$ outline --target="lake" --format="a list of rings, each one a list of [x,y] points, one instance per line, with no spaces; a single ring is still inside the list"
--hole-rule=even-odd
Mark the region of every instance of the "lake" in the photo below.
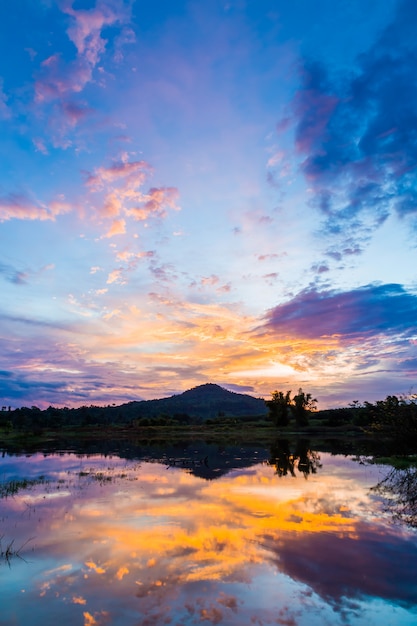
[[[0,561],[0,625],[115,625],[132,626],[216,624],[229,625],[334,626],[382,624],[396,626],[417,625],[417,534],[397,496],[386,489],[404,482],[404,474],[385,465],[370,464],[367,457],[311,449],[308,442],[277,442],[272,446],[226,446],[198,443],[116,452],[47,451],[18,454],[4,451],[0,463],[0,532],[2,557]],[[385,488],[375,489],[385,479]]]

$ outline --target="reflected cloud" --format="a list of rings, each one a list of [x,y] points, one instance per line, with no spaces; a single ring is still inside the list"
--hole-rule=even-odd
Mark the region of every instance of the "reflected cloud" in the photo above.
[[[365,598],[377,598],[407,610],[415,605],[417,585],[411,573],[417,561],[417,545],[403,529],[390,526],[372,492],[364,490],[381,471],[323,454],[321,469],[304,480],[302,469],[280,474],[272,464],[263,463],[235,470],[213,482],[204,481],[179,468],[144,462],[140,467],[119,459],[79,458],[68,455],[48,459],[48,484],[33,486],[34,495],[23,492],[4,502],[7,519],[15,522],[17,532],[24,538],[29,531],[37,535],[32,559],[38,564],[55,562],[56,566],[36,575],[37,592],[59,611],[61,605],[83,608],[85,624],[103,624],[125,619],[129,611],[140,611],[144,623],[161,623],[167,620],[216,623],[241,624],[244,610],[246,624],[254,617],[267,624],[272,611],[282,626],[298,622],[294,614],[285,609],[285,603],[275,606],[274,584],[280,589],[279,595],[291,592],[301,611],[306,610],[305,595],[308,589],[308,602],[318,613],[325,605],[348,613],[352,602],[365,602]],[[258,610],[256,596],[262,588],[268,605]],[[70,492],[66,498],[39,497],[61,491]],[[7,459],[7,472],[13,472],[13,463]],[[42,465],[40,457],[34,465],[39,469]],[[254,593],[244,592],[249,584]],[[24,584],[30,589],[29,578]]]

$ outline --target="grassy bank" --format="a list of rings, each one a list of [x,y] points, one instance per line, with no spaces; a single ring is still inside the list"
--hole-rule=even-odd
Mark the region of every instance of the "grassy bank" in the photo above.
[[[184,425],[178,424],[141,426],[137,425],[92,425],[80,427],[62,427],[58,429],[39,429],[35,431],[10,429],[0,429],[0,443],[37,447],[47,443],[51,444],[73,439],[90,441],[121,440],[126,440],[138,442],[161,441],[173,442],[178,441],[189,441],[197,439],[238,443],[261,443],[266,445],[278,438],[290,438],[295,437],[312,438],[322,438],[343,437],[364,438],[368,436],[362,429],[354,425],[326,426],[321,423],[316,423],[312,420],[308,427],[296,428],[292,425],[284,428],[278,428],[267,421],[211,423]]]

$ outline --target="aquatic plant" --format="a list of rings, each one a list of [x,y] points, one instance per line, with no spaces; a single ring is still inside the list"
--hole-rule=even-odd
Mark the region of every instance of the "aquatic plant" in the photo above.
[[[33,538],[30,538],[26,541],[18,548],[14,548],[14,538],[3,547],[3,543],[4,535],[0,535],[0,563],[3,562],[7,563],[10,567],[11,561],[14,558],[18,558],[24,561],[26,560],[21,556],[21,552],[23,549]]]

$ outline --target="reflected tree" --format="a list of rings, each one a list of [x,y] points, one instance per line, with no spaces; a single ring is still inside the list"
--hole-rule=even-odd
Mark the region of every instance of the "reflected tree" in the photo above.
[[[314,474],[321,466],[319,454],[311,449],[309,441],[303,439],[297,440],[294,451],[291,451],[290,442],[285,439],[281,439],[274,442],[270,449],[270,455],[269,464],[274,466],[277,475],[281,477],[289,474],[296,478],[296,469],[307,478],[309,474]]]
[[[395,520],[400,521],[414,528],[417,528],[417,467],[410,467],[405,469],[392,468],[386,477],[370,490],[382,496],[386,499],[386,511],[390,512]]]

